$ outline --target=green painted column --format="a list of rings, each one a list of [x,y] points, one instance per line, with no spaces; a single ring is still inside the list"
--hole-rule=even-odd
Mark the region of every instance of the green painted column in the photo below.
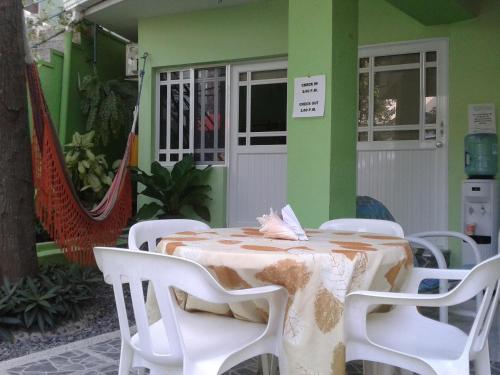
[[[71,67],[72,49],[72,44],[73,32],[69,31],[64,34],[64,57],[62,74],[61,93],[60,115],[59,118],[59,139],[62,145],[66,144],[66,136],[68,124],[68,119],[69,115],[68,112],[70,92]]]
[[[351,0],[289,0],[289,40],[288,75],[289,79],[288,164],[288,199],[305,226],[314,227],[331,218],[355,217],[356,179],[356,168],[357,58],[358,2]],[[322,74],[326,75],[325,113],[323,117],[313,118],[292,118],[295,78]]]

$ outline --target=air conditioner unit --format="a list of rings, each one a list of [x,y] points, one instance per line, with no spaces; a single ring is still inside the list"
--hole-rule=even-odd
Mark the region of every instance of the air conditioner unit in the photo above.
[[[139,68],[138,67],[138,45],[136,44],[127,44],[126,47],[126,76],[129,77],[133,77],[138,75]]]

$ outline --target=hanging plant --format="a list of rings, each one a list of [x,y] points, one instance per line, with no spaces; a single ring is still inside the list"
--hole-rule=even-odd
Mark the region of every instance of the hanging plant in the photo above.
[[[79,89],[81,96],[81,109],[83,114],[87,116],[86,131],[95,131],[96,142],[102,145],[106,146],[111,139],[126,135],[132,122],[134,108],[137,97],[137,85],[132,82],[115,79],[104,81],[100,79],[98,73],[94,73],[84,76],[79,85]]]

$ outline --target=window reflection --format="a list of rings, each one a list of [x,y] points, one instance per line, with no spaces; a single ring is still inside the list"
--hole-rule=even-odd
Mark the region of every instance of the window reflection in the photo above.
[[[425,111],[425,124],[435,124],[436,122],[437,103],[436,92],[436,68],[432,67],[426,69],[426,78]]]
[[[359,96],[358,109],[358,126],[368,126],[369,104],[369,77],[368,73],[361,73],[359,76],[359,91],[358,98]]]
[[[225,70],[222,68],[211,68],[209,69],[200,69],[196,70],[195,78],[195,107],[194,130],[194,148],[195,154],[200,154],[200,162],[210,162],[207,164],[216,164],[224,161],[225,133]]]
[[[418,140],[431,141],[437,138],[438,99],[437,98],[437,52],[432,50],[413,53],[366,57],[359,58],[358,97],[358,142],[395,141]]]
[[[287,88],[287,83],[275,83],[277,84],[253,85],[251,88],[251,132],[258,132],[281,131],[286,131]]]
[[[419,119],[420,99],[419,101],[420,86],[419,69],[411,69],[409,70],[404,70],[377,72],[375,75],[374,90],[374,119],[375,125],[413,125],[419,123]]]
[[[170,134],[170,148],[175,149],[179,149],[179,86],[180,85],[176,84],[171,86],[171,98],[170,121],[171,130]]]
[[[419,63],[420,57],[420,53],[413,53],[409,54],[391,55],[385,56],[381,56],[375,57],[375,66],[380,66],[395,65],[415,63]]]
[[[166,145],[167,140],[166,135],[167,131],[166,127],[167,121],[167,99],[166,101],[167,95],[167,86],[160,86],[160,109],[159,107],[160,114],[159,143],[159,149],[167,149],[167,143]]]
[[[359,67],[362,68],[367,68],[369,65],[369,58],[360,58],[359,61]]]
[[[419,139],[419,130],[406,130],[404,131],[374,131],[373,137],[374,141],[394,141],[415,140]]]
[[[180,160],[185,155],[192,152],[194,146],[195,161],[204,164],[222,164],[225,159],[225,117],[226,97],[225,66],[216,68],[198,69],[194,70],[194,87],[192,87],[192,78],[190,70],[167,72],[160,73],[159,108],[159,149],[166,151],[168,155],[159,154],[159,160],[165,162],[174,162]],[[194,114],[194,119],[191,115],[192,110]],[[162,79],[166,79],[165,83]]]

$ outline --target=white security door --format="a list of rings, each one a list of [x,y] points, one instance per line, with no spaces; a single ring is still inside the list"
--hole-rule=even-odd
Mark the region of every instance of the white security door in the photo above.
[[[365,47],[359,49],[359,101],[358,124],[358,195],[366,195],[377,199],[386,205],[407,234],[429,230],[447,229],[448,224],[447,169],[447,108],[448,104],[447,85],[447,40],[437,40]]]
[[[228,223],[229,227],[253,226],[257,225],[256,218],[271,209],[279,210],[286,202],[287,160],[287,63],[282,61],[233,66],[231,70],[231,102],[230,127],[231,141],[229,165],[228,206]]]

